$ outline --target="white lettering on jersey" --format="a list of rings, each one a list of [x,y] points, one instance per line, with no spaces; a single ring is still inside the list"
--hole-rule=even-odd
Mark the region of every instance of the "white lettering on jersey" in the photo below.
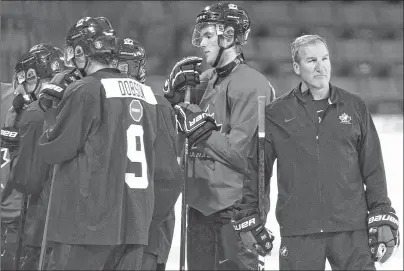
[[[101,83],[103,84],[106,94],[106,98],[134,98],[142,100],[148,103],[153,105],[157,104],[157,102],[153,92],[150,87],[130,78],[108,78],[106,79],[101,79]]]

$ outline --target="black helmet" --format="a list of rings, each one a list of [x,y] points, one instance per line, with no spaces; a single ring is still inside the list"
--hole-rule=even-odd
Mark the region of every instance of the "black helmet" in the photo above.
[[[75,63],[73,61],[75,57],[90,56],[107,53],[112,53],[116,46],[116,40],[115,31],[107,18],[103,17],[84,17],[70,28],[66,37],[66,42],[65,57],[66,65],[75,67]]]
[[[112,65],[116,67],[123,73],[125,73],[133,77],[141,83],[145,84],[146,60],[146,55],[145,50],[139,42],[134,39],[130,38],[118,38],[117,48],[115,52],[113,57],[113,61]]]
[[[216,32],[218,36],[225,36],[234,35],[235,44],[240,45],[244,45],[247,41],[248,35],[250,31],[250,27],[251,23],[248,15],[244,9],[234,4],[225,3],[223,4],[219,3],[215,3],[215,4],[205,7],[200,13],[197,17],[195,26],[193,31],[192,42],[194,46],[200,47],[201,37],[200,35],[201,29],[207,25],[216,25]]]
[[[27,92],[27,90],[25,87],[28,82],[31,86],[35,82],[35,89],[28,92],[35,91],[39,84],[39,80],[45,78],[51,79],[54,75],[65,70],[63,54],[62,50],[49,44],[43,43],[39,44],[34,46],[30,49],[28,53],[24,54],[18,61],[15,67],[14,73],[13,84],[14,89],[16,89],[18,85],[22,84]]]

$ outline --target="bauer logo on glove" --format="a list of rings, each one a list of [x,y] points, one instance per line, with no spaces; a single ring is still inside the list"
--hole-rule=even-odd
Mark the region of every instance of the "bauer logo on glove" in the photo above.
[[[273,236],[272,232],[265,228],[264,223],[259,216],[257,212],[255,214],[244,217],[237,220],[236,221],[237,217],[231,221],[234,228],[239,234],[241,240],[246,248],[257,253],[262,256],[268,255],[271,251],[273,247],[274,236]]]
[[[1,147],[3,148],[7,148],[14,149],[18,148],[20,138],[18,129],[13,127],[3,127],[1,130]]]
[[[375,211],[369,213],[368,220],[368,227],[369,245],[373,261],[377,262],[384,263],[394,254],[399,245],[399,225],[398,218],[395,213],[392,212],[384,213],[380,211]]]
[[[188,139],[191,146],[196,145],[206,140],[211,134],[213,130],[218,130],[217,126],[214,119],[208,114],[202,111],[198,105],[192,104],[187,104],[181,103],[174,106],[176,112],[178,117],[179,129],[185,134]]]

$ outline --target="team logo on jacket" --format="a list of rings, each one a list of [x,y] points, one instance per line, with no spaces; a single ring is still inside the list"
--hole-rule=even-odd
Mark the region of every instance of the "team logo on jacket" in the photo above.
[[[344,113],[339,116],[340,122],[340,123],[345,124],[351,124],[351,117],[344,112]]]
[[[282,257],[286,257],[288,254],[288,250],[286,246],[282,246],[284,247],[281,247],[279,253]]]
[[[139,122],[141,119],[143,115],[143,108],[139,100],[133,100],[130,104],[129,108],[131,117],[134,121]]]

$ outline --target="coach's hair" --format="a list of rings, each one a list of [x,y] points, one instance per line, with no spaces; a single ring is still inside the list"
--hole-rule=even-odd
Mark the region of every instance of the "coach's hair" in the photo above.
[[[303,35],[296,38],[291,44],[291,53],[293,62],[294,62],[298,63],[299,59],[299,49],[303,46],[310,44],[312,44],[319,41],[323,43],[326,47],[328,51],[328,47],[325,38],[315,34],[316,35]]]

